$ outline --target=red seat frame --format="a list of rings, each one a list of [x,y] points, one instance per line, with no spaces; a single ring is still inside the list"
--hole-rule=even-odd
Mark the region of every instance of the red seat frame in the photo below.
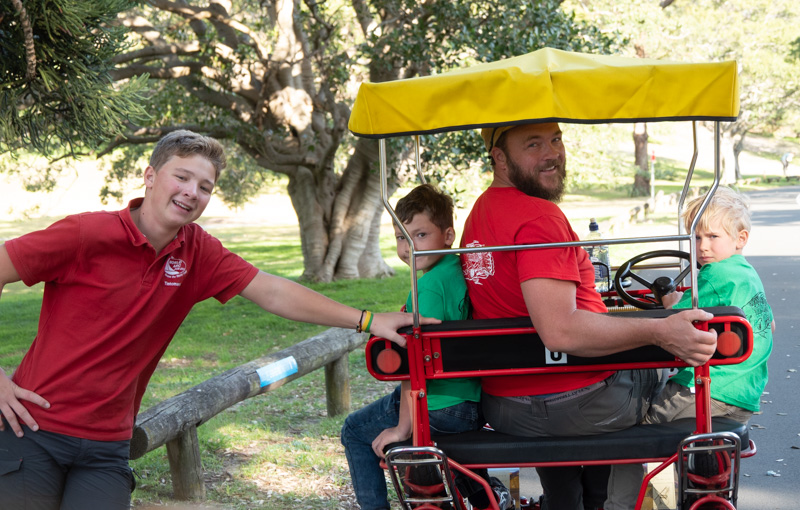
[[[434,437],[430,435],[425,382],[435,379],[617,370],[644,368],[680,368],[688,365],[658,347],[644,347],[603,357],[589,358],[550,352],[545,347],[528,318],[456,321],[400,331],[407,337],[406,349],[384,339],[373,337],[366,347],[367,368],[376,379],[386,381],[410,380],[414,405],[413,446],[426,447],[435,446],[447,454],[451,468],[468,473],[469,468],[496,467],[528,467],[660,462],[660,466],[646,477],[641,489],[637,508],[641,506],[649,479],[678,459],[680,444],[687,436],[732,431],[746,446],[743,457],[755,454],[755,446],[749,439],[746,426],[726,419],[712,419],[710,411],[710,366],[742,363],[751,354],[753,341],[752,330],[742,311],[736,307],[703,308],[715,315],[710,322],[696,324],[699,329],[734,333],[741,342],[737,350],[726,345],[725,354],[717,352],[707,364],[695,368],[697,419],[657,425],[641,425],[622,431],[594,436],[534,438],[511,436],[488,430]],[[677,312],[669,310],[611,313],[630,318],[642,317],[661,318]],[[381,350],[390,349],[398,354],[388,364]]]

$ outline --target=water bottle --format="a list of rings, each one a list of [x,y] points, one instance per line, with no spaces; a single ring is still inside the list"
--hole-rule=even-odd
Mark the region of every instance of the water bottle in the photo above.
[[[596,290],[601,293],[609,291],[609,281],[610,267],[608,245],[588,246],[586,249],[594,266]],[[595,240],[603,238],[595,218],[590,218],[589,233],[585,240]]]

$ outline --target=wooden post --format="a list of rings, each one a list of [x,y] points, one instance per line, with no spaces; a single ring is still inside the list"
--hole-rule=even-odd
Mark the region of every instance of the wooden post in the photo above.
[[[325,375],[327,411],[329,417],[349,412],[351,401],[350,396],[349,373],[349,356],[346,354],[331,362],[325,366]]]
[[[192,426],[176,438],[167,442],[166,446],[175,498],[179,500],[205,500],[204,476],[200,453],[196,427]]]

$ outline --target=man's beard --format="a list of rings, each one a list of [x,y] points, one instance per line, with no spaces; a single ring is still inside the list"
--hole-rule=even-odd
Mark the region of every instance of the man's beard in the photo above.
[[[519,190],[527,195],[557,203],[561,200],[564,192],[566,175],[565,163],[561,164],[555,163],[557,172],[560,179],[558,185],[554,188],[547,188],[541,185],[538,179],[539,173],[545,168],[553,166],[552,160],[538,166],[533,173],[526,172],[511,158],[507,156],[506,161],[509,171],[508,173],[509,179],[515,186]]]

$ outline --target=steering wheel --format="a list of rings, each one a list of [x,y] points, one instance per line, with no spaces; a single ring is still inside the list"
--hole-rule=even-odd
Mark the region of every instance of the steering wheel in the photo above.
[[[633,271],[634,266],[644,261],[656,258],[668,257],[682,259],[690,262],[690,254],[686,252],[677,250],[656,250],[641,254],[628,260],[618,267],[614,280],[614,287],[619,297],[627,303],[641,309],[663,309],[662,300],[663,296],[677,289],[677,282],[681,281],[689,274],[691,267],[687,266],[675,279],[667,276],[661,276],[650,282]],[[646,297],[635,297],[623,288],[622,281],[626,278],[631,278],[645,287],[652,292],[654,298]]]

